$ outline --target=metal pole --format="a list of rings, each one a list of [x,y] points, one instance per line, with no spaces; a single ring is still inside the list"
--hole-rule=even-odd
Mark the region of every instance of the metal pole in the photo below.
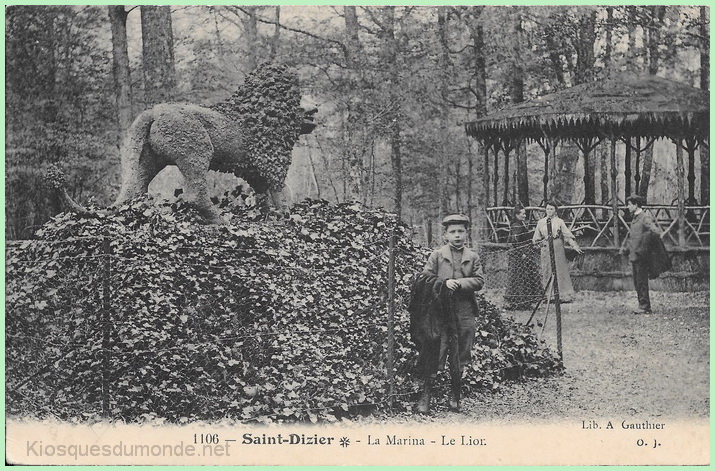
[[[388,278],[388,308],[387,331],[387,367],[388,389],[388,404],[392,406],[395,388],[394,379],[394,326],[395,304],[395,258],[396,234],[394,228],[390,238],[389,245]]]
[[[103,241],[103,250],[104,254],[103,261],[103,281],[102,321],[102,330],[103,334],[102,345],[103,356],[102,367],[102,414],[105,418],[110,416],[109,407],[109,397],[110,341],[110,278],[111,274],[110,263],[111,250],[109,237],[105,237]]]
[[[557,269],[556,265],[552,229],[552,219],[548,218],[546,222],[547,226],[549,253],[551,266],[554,300],[557,324],[557,348],[560,360],[563,362],[562,343],[562,332],[561,315],[559,290]]]

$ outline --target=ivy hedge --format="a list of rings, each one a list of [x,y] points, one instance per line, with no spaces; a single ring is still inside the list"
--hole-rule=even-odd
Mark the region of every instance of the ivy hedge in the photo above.
[[[415,386],[411,373],[416,357],[409,340],[406,306],[411,278],[420,271],[429,251],[412,244],[410,229],[382,210],[367,210],[355,204],[335,204],[307,199],[285,214],[259,217],[255,211],[238,211],[231,226],[201,226],[197,213],[183,202],[161,205],[135,200],[109,215],[87,218],[65,212],[38,230],[36,239],[8,245],[6,269],[7,413],[42,417],[49,415],[72,421],[94,420],[102,415],[129,422],[216,420],[224,418],[243,421],[332,420],[354,413],[357,406],[386,406],[389,386],[387,370],[388,268],[391,235],[396,234],[394,355],[396,407],[410,407]],[[551,374],[561,368],[558,359],[525,327],[501,316],[497,308],[482,298],[473,363],[465,382],[466,390],[493,388],[510,379]]]

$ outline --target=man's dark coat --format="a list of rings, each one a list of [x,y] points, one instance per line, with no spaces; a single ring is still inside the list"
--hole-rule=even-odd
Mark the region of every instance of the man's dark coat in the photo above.
[[[659,235],[650,231],[645,233],[641,242],[645,253],[648,264],[647,266],[649,279],[655,279],[659,277],[662,272],[669,271],[672,267],[672,263],[661,238]]]

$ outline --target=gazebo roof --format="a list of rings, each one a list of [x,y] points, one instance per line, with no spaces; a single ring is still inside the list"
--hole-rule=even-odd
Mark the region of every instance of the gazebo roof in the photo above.
[[[632,74],[622,74],[601,81],[582,84],[532,100],[512,105],[465,125],[467,134],[480,140],[501,139],[539,139],[546,136],[564,139],[574,139],[609,136],[639,136],[659,138],[668,137],[696,138],[704,139],[709,134],[709,91],[703,90],[656,76],[640,76]]]

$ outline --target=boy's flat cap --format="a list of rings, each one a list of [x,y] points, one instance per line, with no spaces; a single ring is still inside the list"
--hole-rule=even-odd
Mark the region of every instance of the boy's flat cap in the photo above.
[[[458,214],[453,214],[445,217],[442,221],[442,226],[446,226],[450,224],[464,224],[468,226],[470,223],[470,219],[464,215]]]

